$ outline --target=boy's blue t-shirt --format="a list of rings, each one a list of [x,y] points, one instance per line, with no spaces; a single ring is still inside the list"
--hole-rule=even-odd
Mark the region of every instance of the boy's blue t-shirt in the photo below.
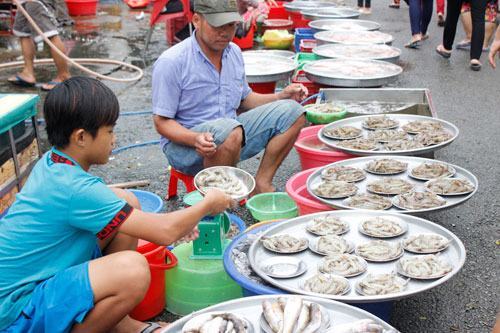
[[[107,238],[132,213],[132,207],[116,196],[112,190],[107,187],[101,179],[86,172],[72,158],[53,148],[37,162],[21,192],[16,196],[16,200],[5,217],[0,220],[0,331],[15,321],[31,298],[31,293],[38,283],[69,267],[89,261],[95,249],[97,240]]]

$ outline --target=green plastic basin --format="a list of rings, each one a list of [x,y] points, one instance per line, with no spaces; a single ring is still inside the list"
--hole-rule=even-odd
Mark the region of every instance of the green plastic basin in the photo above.
[[[324,124],[328,124],[335,121],[342,119],[346,116],[347,112],[345,108],[342,108],[342,111],[333,113],[328,113],[316,112],[312,110],[318,105],[316,104],[310,104],[303,107],[306,109],[306,119],[313,124],[317,125]]]
[[[289,219],[298,216],[298,209],[296,203],[284,192],[275,192],[273,193],[266,193],[255,195],[247,201],[246,206],[254,218],[259,221],[282,219]]]

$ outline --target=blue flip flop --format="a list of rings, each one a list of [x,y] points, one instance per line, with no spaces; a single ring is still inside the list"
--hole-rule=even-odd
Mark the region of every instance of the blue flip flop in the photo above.
[[[41,90],[45,91],[49,91],[53,89],[56,86],[61,83],[63,82],[51,81],[50,81],[44,84],[48,85],[52,85],[54,87],[50,88],[44,88],[43,84],[41,87]]]
[[[19,75],[15,75],[15,80],[9,80],[7,81],[17,86],[24,87],[34,87],[35,85],[35,83],[29,82],[20,77]]]

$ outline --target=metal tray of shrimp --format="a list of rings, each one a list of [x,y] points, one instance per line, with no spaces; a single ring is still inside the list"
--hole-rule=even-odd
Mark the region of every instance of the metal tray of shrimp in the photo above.
[[[304,19],[314,21],[314,20],[329,19],[357,19],[360,15],[359,11],[353,8],[347,7],[330,7],[326,8],[321,6],[320,8],[302,8],[301,13]]]
[[[251,53],[247,54],[243,53],[243,58],[245,66],[245,73],[248,83],[258,83],[273,82],[288,79],[294,72],[297,66],[294,60],[279,56],[274,56],[266,54],[261,54]]]
[[[330,86],[345,87],[379,87],[390,83],[396,80],[403,70],[400,66],[390,63],[384,61],[360,59],[323,59],[304,64],[303,69],[308,79],[314,82]]]
[[[445,147],[453,142],[459,136],[459,129],[453,124],[447,121],[441,119],[424,116],[400,114],[385,115],[387,119],[396,121],[395,125],[390,127],[391,130],[402,131],[404,126],[411,122],[419,121],[432,122],[440,125],[449,137],[444,141],[436,144],[426,145],[419,147],[404,149],[396,149],[390,150],[385,148],[385,144],[389,144],[391,141],[378,142],[372,147],[375,149],[359,149],[342,145],[345,140],[335,139],[324,135],[333,130],[348,126],[356,128],[361,130],[361,135],[357,138],[366,139],[374,134],[374,130],[365,128],[364,123],[370,118],[383,117],[383,115],[373,115],[352,117],[340,120],[323,127],[318,133],[318,139],[326,145],[337,150],[343,151],[347,153],[359,156],[392,155],[420,155],[432,152]],[[408,133],[406,137],[411,142],[419,134],[413,133]]]
[[[313,29],[315,33],[316,32],[327,30],[343,30],[356,32],[357,31],[370,31],[379,30],[381,25],[376,22],[367,20],[349,19],[322,19],[320,20],[315,20],[308,23],[309,27]]]
[[[459,238],[443,227],[425,219],[408,215],[394,213],[364,210],[350,211],[343,210],[324,212],[301,216],[282,223],[265,231],[250,247],[248,256],[252,269],[265,280],[276,287],[293,293],[327,298],[349,303],[365,303],[382,302],[409,297],[436,287],[446,282],[459,272],[465,262],[466,252],[463,244]],[[370,274],[389,274],[397,271],[396,264],[397,260],[386,262],[368,262],[366,271],[359,275],[347,278],[351,290],[343,295],[337,295],[323,294],[306,291],[300,288],[303,283],[318,273],[318,266],[324,257],[313,252],[309,249],[293,255],[306,263],[308,267],[306,273],[298,277],[286,279],[280,279],[272,278],[265,274],[260,265],[264,260],[277,255],[265,248],[261,240],[272,236],[285,234],[296,237],[307,238],[311,243],[317,236],[306,230],[306,226],[315,218],[324,216],[331,215],[346,223],[349,229],[342,237],[356,246],[363,243],[377,239],[362,234],[359,230],[361,224],[368,219],[380,217],[393,220],[407,227],[406,232],[398,236],[385,239],[394,244],[400,242],[407,237],[423,233],[437,234],[449,241],[446,248],[439,254],[440,258],[451,264],[452,268],[448,273],[440,278],[431,280],[418,280],[414,279],[406,280],[406,290],[382,295],[363,295],[358,292],[357,284]],[[409,258],[416,255],[405,250],[401,258]],[[398,278],[406,278],[398,274]]]
[[[353,167],[363,170],[366,178],[353,184],[358,187],[357,194],[370,194],[367,188],[369,184],[375,181],[385,179],[401,179],[415,186],[413,191],[423,192],[426,191],[425,185],[428,180],[421,180],[410,176],[411,170],[424,163],[438,163],[450,167],[454,172],[449,175],[456,179],[464,179],[474,186],[472,192],[462,195],[456,195],[438,196],[446,202],[443,205],[430,208],[415,210],[408,209],[404,210],[393,205],[385,211],[407,214],[416,214],[447,209],[465,202],[475,194],[478,188],[478,180],[472,173],[465,169],[449,163],[437,160],[418,157],[404,156],[387,156],[365,157],[361,157],[349,159],[333,163],[323,167],[312,173],[308,178],[306,183],[308,191],[314,198],[336,209],[355,209],[346,204],[346,198],[334,199],[326,199],[315,194],[312,190],[318,186],[322,181],[321,172],[325,169],[332,166]],[[372,161],[380,160],[383,159],[389,159],[398,161],[403,163],[407,163],[407,167],[406,171],[390,175],[374,174],[366,171],[366,166]],[[393,203],[396,199],[396,195],[380,195],[388,199]]]
[[[254,332],[261,332],[260,323],[262,312],[262,304],[265,300],[274,301],[281,297],[288,297],[291,295],[264,295],[260,296],[247,297],[220,303],[192,313],[172,323],[165,329],[160,332],[165,333],[181,333],[184,325],[191,319],[199,315],[210,312],[230,312],[245,318],[254,325]],[[345,324],[364,319],[370,319],[383,326],[385,330],[392,330],[396,332],[395,328],[370,313],[350,305],[322,298],[308,296],[304,296],[302,300],[317,303],[329,312],[331,320],[330,327],[338,325]]]

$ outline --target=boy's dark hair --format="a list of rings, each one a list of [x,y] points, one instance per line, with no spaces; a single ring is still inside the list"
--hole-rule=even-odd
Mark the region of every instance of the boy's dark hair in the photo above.
[[[74,130],[79,129],[83,129],[88,132],[94,137],[96,137],[98,129],[103,126],[111,126],[115,124],[119,115],[119,103],[114,93],[108,87],[98,80],[86,77],[73,77],[59,84],[48,93],[45,100],[43,110],[49,142],[55,147],[64,148],[69,144],[69,139]]]

